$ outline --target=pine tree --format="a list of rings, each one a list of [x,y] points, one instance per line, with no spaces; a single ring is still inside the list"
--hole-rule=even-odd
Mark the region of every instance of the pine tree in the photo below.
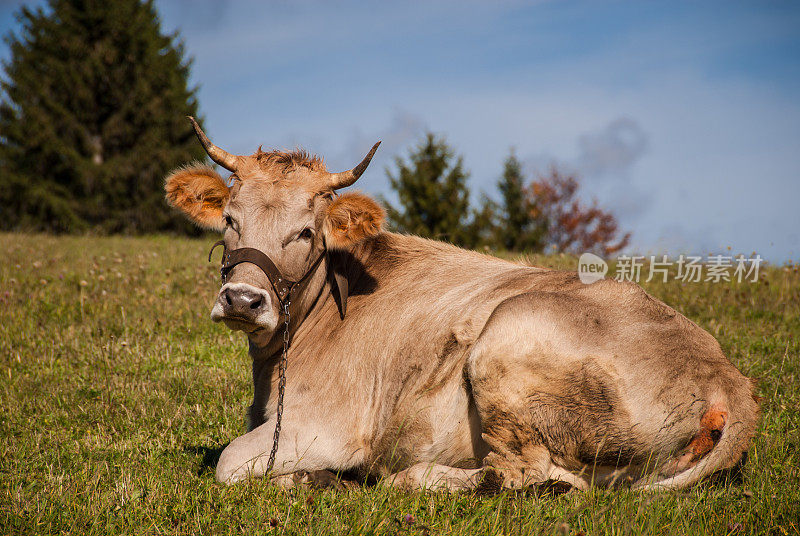
[[[512,150],[504,164],[504,172],[498,183],[498,188],[501,194],[501,204],[495,230],[497,245],[508,251],[539,251],[543,249],[547,226],[546,221],[536,217],[537,212],[531,204],[536,201],[526,196],[524,192],[524,181],[521,164]]]
[[[472,209],[472,219],[466,228],[467,234],[467,244],[469,248],[487,250],[498,249],[498,245],[496,229],[496,221],[498,220],[499,212],[498,204],[490,198],[483,192],[478,207]]]
[[[22,25],[21,35],[6,36],[12,59],[4,63],[0,115],[0,227],[8,229],[29,229],[65,232],[88,230],[104,232],[149,232],[167,230],[193,230],[163,202],[163,177],[170,168],[205,157],[184,116],[197,114],[196,90],[188,87],[190,61],[184,59],[183,47],[174,35],[163,35],[152,0],[51,0],[47,9],[22,8],[17,17]]]
[[[476,241],[476,231],[471,225],[473,217],[469,204],[469,190],[466,184],[468,173],[463,170],[463,161],[461,157],[454,159],[454,153],[443,139],[437,139],[432,133],[428,133],[424,141],[410,154],[407,162],[400,157],[396,158],[397,170],[395,176],[387,170],[391,186],[398,194],[400,207],[396,208],[386,203],[390,223],[398,230],[416,235],[448,241],[461,246],[472,247]]]

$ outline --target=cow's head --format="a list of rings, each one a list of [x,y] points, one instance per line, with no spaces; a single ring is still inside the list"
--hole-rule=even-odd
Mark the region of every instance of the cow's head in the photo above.
[[[351,170],[339,173],[328,173],[321,159],[302,152],[259,151],[249,156],[233,155],[212,144],[194,120],[190,117],[198,137],[212,160],[233,174],[226,180],[208,166],[196,165],[175,170],[167,177],[165,186],[167,202],[181,210],[198,225],[223,232],[227,251],[248,247],[257,249],[266,254],[285,277],[297,281],[305,275],[326,249],[344,249],[380,231],[384,216],[383,209],[369,197],[356,193],[336,195],[335,190],[352,185],[365,170],[380,142],[374,146],[361,163]],[[211,312],[212,320],[225,322],[228,327],[267,336],[276,329],[280,313],[280,305],[268,277],[255,264],[243,263],[234,267],[220,290]]]

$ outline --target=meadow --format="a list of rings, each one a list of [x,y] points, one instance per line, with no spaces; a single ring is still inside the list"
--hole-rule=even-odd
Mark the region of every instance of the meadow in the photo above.
[[[215,483],[213,465],[220,448],[245,430],[244,412],[251,400],[250,365],[244,338],[209,320],[209,309],[219,285],[217,265],[205,262],[211,240],[161,236],[140,238],[55,237],[42,235],[0,234],[0,529],[0,534],[561,534],[778,534],[800,534],[800,273],[797,266],[768,266],[754,283],[684,283],[677,281],[643,283],[644,288],[714,334],[731,360],[747,375],[758,378],[764,417],[742,472],[680,492],[640,493],[627,490],[597,490],[556,494],[544,489],[486,497],[389,490],[373,486],[354,486],[339,490],[297,489],[285,492],[259,480],[228,487]],[[528,258],[538,265],[575,269],[573,257],[553,255]]]

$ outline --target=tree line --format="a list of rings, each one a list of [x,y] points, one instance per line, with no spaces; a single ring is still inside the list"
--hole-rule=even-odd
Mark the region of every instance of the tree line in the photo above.
[[[162,181],[167,171],[188,162],[207,158],[184,117],[198,113],[196,89],[189,86],[190,62],[177,35],[164,34],[152,0],[50,0],[46,8],[21,8],[17,16],[21,24],[20,34],[5,36],[12,56],[3,65],[4,76],[0,82],[0,229],[55,232],[140,233],[163,232],[200,233],[163,202]],[[498,183],[499,201],[484,196],[477,206],[472,206],[463,161],[444,140],[428,133],[406,158],[396,157],[394,170],[386,170],[399,204],[386,203],[390,224],[396,230],[448,241],[464,247],[537,252],[542,250],[616,252],[627,244],[630,234],[622,234],[613,215],[594,204],[586,205],[579,200],[577,177],[554,170],[526,181],[520,162],[512,151],[506,160]]]
[[[538,252],[549,250],[575,252],[592,251],[606,255],[619,251],[629,243],[630,233],[621,233],[618,222],[612,213],[599,207],[597,202],[586,205],[578,195],[579,183],[576,175],[564,174],[553,166],[548,173],[526,180],[521,163],[512,149],[504,163],[502,173],[497,183],[500,201],[494,201],[484,195],[477,208],[470,205],[470,192],[467,184],[468,174],[463,167],[463,158],[455,155],[444,139],[428,133],[406,159],[395,158],[395,171],[388,170],[391,188],[397,192],[399,203],[395,208],[384,199],[390,223],[397,230],[446,241],[468,248],[490,248],[496,250]]]

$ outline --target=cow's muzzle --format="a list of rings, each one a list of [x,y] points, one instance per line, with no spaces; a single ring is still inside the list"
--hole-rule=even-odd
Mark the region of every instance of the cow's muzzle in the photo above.
[[[211,318],[215,321],[223,321],[229,328],[250,332],[261,329],[273,330],[277,324],[277,314],[273,309],[269,292],[244,283],[226,283],[221,289],[211,312]]]

